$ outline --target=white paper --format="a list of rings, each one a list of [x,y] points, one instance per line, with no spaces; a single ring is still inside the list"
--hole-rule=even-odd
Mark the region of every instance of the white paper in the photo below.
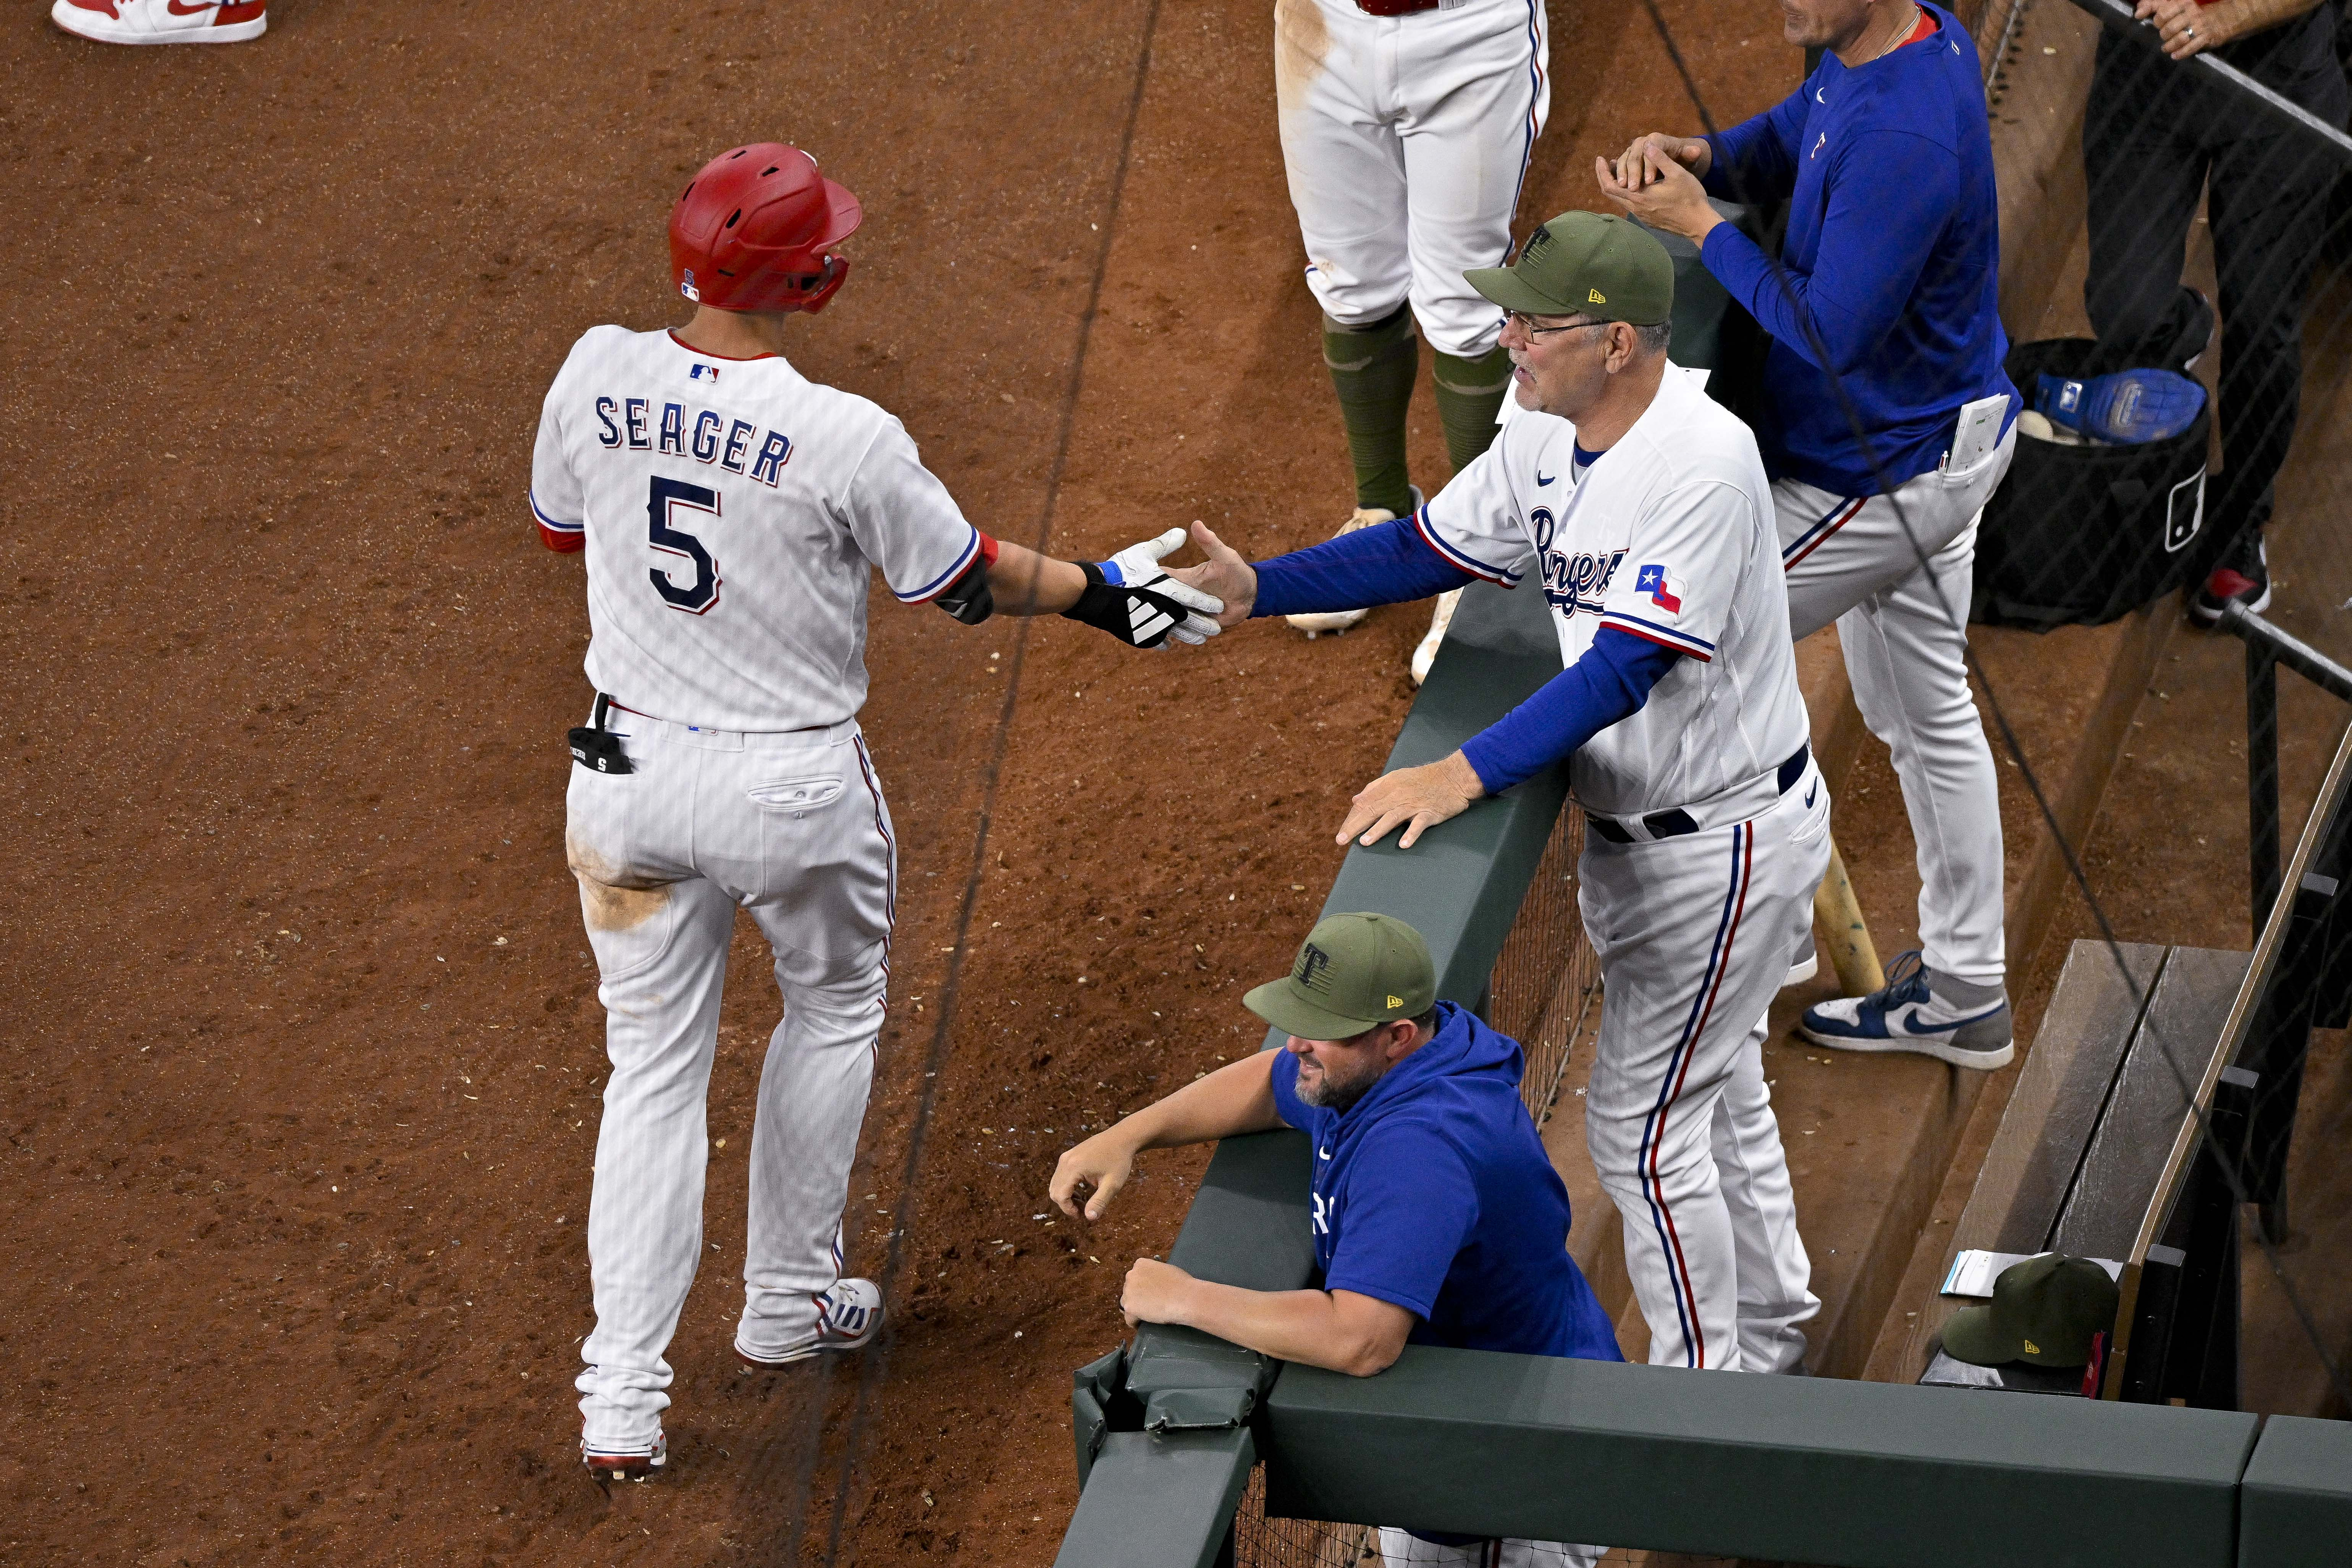
[[[1984,1299],[1992,1297],[1994,1283],[2001,1273],[2013,1265],[2047,1254],[2011,1254],[1966,1248],[1957,1255],[1939,1292],[1948,1296]],[[2122,1263],[2113,1259],[2090,1259],[2099,1264],[2112,1278],[2119,1280]]]
[[[1952,447],[1946,459],[1945,470],[1949,476],[1969,473],[1986,459],[1998,445],[2010,398],[2005,393],[1979,399],[1964,405],[1960,412]]]

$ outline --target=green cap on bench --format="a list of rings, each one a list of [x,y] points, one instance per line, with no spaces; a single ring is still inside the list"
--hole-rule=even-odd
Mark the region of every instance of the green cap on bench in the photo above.
[[[1275,1026],[1299,1039],[1344,1040],[1382,1023],[1419,1016],[1435,999],[1433,964],[1425,942],[1413,926],[1386,914],[1358,912],[1329,916],[1318,923],[1301,945],[1288,977],[1252,988],[1244,997],[1244,1006]]]
[[[2089,1363],[2095,1334],[2113,1331],[2119,1303],[2119,1289],[2102,1266],[2090,1260],[2051,1254],[2026,1259],[2005,1269],[1995,1281],[1990,1305],[1960,1310],[1948,1321],[1943,1331],[1943,1349],[1957,1360],[1987,1367],[2016,1361],[2050,1368],[2078,1367]]]

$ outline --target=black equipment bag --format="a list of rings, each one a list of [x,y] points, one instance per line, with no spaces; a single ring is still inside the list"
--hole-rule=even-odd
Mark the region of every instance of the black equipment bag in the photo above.
[[[2189,429],[2174,439],[2127,446],[2067,446],[2018,434],[2011,467],[1983,511],[1975,556],[1972,619],[2042,632],[2064,624],[2103,625],[2203,577],[2230,541],[2217,537],[2204,518],[2205,481],[2212,410],[2210,396]],[[2095,368],[2093,339],[2053,339],[2015,345],[2007,360],[2007,372],[2030,407],[2038,374],[2074,376]]]

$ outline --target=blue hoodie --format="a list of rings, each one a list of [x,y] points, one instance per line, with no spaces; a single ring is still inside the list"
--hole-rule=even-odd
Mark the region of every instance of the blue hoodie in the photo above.
[[[1307,1105],[1296,1094],[1298,1058],[1284,1050],[1271,1067],[1272,1085],[1279,1115],[1315,1141],[1312,1229],[1326,1289],[1351,1290],[1403,1307],[1418,1317],[1411,1342],[1471,1349],[1621,1361],[1612,1325],[1566,1247],[1570,1218],[1568,1195],[1517,1094],[1524,1064],[1520,1046],[1452,1003],[1440,1003],[1433,1038],[1391,1068],[1344,1114]]]
[[[1768,406],[1756,435],[1771,478],[1791,477],[1845,498],[1879,493],[1871,458],[1891,488],[1937,468],[1951,443],[1961,405],[1999,393],[2011,397],[2003,427],[2022,407],[2002,368],[2007,344],[1997,311],[2000,255],[1997,203],[1986,107],[1976,46],[1951,14],[1921,1],[1936,32],[1851,70],[1829,53],[1798,92],[1770,110],[1709,138],[1714,156],[1704,184],[1712,195],[1753,201],[1779,194],[1792,198],[1779,274],[1758,246],[1728,223],[1710,230],[1701,253],[1705,266],[1772,336],[1763,374]],[[1857,421],[1870,458],[1855,440]]]

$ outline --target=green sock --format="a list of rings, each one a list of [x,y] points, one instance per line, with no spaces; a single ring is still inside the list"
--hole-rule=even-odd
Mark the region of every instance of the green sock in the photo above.
[[[1412,509],[1406,450],[1407,410],[1418,368],[1419,345],[1409,306],[1402,306],[1391,316],[1366,328],[1349,329],[1325,317],[1322,341],[1324,359],[1331,374],[1347,431],[1360,508],[1381,508],[1402,516]]]
[[[1512,367],[1507,351],[1498,346],[1477,359],[1464,359],[1437,352],[1433,370],[1435,402],[1454,469],[1458,472],[1487,448],[1496,434],[1496,416],[1503,399],[1510,390]]]

